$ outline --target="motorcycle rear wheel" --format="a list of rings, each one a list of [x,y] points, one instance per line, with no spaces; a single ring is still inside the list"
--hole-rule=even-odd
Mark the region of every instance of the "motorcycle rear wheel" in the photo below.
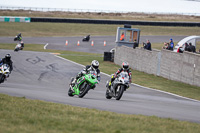
[[[71,90],[71,86],[68,91],[68,96],[73,97],[74,95],[73,96],[73,91]]]
[[[107,99],[111,99],[112,98],[109,94],[109,92],[107,88],[106,93],[105,95]]]

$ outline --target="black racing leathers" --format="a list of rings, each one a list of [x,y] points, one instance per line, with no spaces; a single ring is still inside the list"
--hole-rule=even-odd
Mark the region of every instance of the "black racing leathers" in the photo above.
[[[13,69],[13,65],[11,64],[13,64],[12,60],[6,60],[6,58],[4,58],[0,61],[0,65],[1,63],[9,65],[10,69],[10,73]]]

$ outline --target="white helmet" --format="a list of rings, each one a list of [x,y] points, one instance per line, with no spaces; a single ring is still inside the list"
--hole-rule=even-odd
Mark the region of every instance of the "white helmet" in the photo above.
[[[91,65],[94,69],[98,69],[99,65],[99,62],[97,60],[93,60],[91,64]]]

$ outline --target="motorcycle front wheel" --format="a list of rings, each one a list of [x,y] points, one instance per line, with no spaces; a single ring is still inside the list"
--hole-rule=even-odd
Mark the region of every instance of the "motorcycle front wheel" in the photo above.
[[[5,78],[3,74],[0,74],[0,83],[3,83]]]
[[[123,85],[122,85],[118,86],[118,87],[116,91],[116,100],[120,100],[123,94],[124,90],[125,89]]]
[[[80,90],[79,96],[78,94],[79,98],[80,98],[84,97],[90,89],[90,87],[87,83],[85,86],[86,87],[81,88],[80,86],[81,89]]]

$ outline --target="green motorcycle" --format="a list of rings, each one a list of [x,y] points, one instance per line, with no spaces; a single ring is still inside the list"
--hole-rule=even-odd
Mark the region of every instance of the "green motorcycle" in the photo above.
[[[85,96],[90,89],[94,89],[95,88],[95,84],[99,83],[98,82],[97,77],[97,73],[95,71],[91,71],[91,72],[87,74],[83,74],[83,76],[79,78],[76,82],[74,86],[71,85],[71,84],[74,79],[73,77],[70,84],[70,87],[68,91],[68,95],[72,97],[75,95],[78,95],[79,98],[81,98]]]

